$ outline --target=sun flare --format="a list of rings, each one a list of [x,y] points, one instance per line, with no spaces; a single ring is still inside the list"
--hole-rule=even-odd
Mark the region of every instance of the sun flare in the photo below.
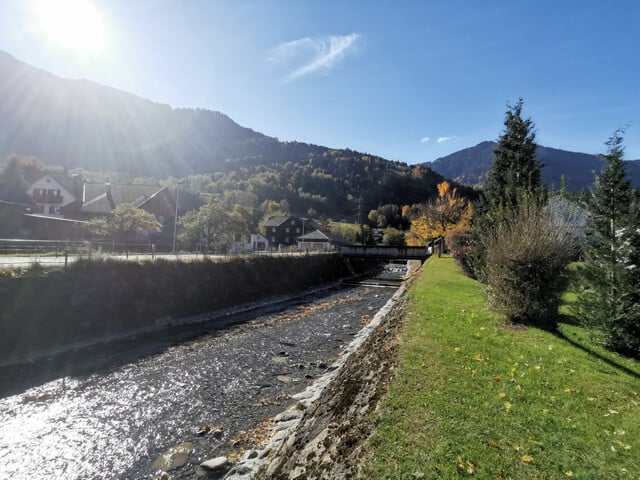
[[[38,0],[34,6],[34,12],[38,28],[50,41],[71,49],[87,51],[102,51],[106,49],[106,40],[102,17],[99,12],[90,0]]]

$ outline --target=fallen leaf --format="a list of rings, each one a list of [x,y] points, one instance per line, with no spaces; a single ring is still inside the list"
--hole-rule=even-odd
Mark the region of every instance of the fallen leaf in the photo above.
[[[614,440],[614,444],[626,450],[630,450],[631,448],[631,446],[619,440]]]
[[[572,471],[570,470],[567,471],[565,471],[564,474],[566,477],[573,477],[574,475]]]
[[[504,402],[504,407],[507,412],[509,412],[512,406],[513,405],[509,402],[508,401]]]
[[[522,461],[526,463],[530,463],[533,462],[533,457],[529,455],[523,455],[521,458]]]
[[[506,397],[506,393],[502,392],[500,394],[499,392],[498,398],[501,399],[505,398]]]

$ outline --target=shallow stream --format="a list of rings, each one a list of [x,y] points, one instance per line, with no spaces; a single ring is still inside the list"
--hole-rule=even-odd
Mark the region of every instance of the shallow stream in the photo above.
[[[188,442],[192,453],[171,465],[164,465],[173,479],[199,478],[198,464],[209,457],[236,452],[247,446],[250,439],[260,435],[260,420],[272,417],[291,404],[290,396],[302,390],[324,371],[362,325],[369,321],[394,293],[395,288],[356,285],[311,296],[278,312],[258,316],[236,326],[216,331],[201,324],[191,338],[175,345],[164,340],[126,360],[121,356],[97,369],[86,368],[84,373],[65,376],[13,391],[0,400],[0,479],[33,480],[59,478],[70,480],[117,479],[152,479],[158,472],[156,460],[170,448]],[[401,277],[404,270],[396,265],[386,272]]]

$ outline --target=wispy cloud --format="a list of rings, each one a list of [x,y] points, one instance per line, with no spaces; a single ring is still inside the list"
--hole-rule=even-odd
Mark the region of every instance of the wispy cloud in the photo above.
[[[456,136],[442,136],[444,137],[440,137],[436,140],[439,144],[447,142],[453,140],[457,138]]]
[[[286,80],[292,81],[304,76],[320,71],[327,71],[334,67],[345,57],[347,53],[355,48],[362,35],[355,33],[342,36],[331,36],[327,38],[312,38],[308,37],[281,44],[271,50],[266,60],[272,63],[283,64],[292,69],[286,76]]]
[[[426,136],[421,139],[421,143],[428,143],[430,141],[430,137]]]

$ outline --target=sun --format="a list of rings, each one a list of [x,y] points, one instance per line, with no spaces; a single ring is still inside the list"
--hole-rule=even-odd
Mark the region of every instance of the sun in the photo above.
[[[34,5],[35,18],[39,31],[50,41],[70,49],[86,51],[102,51],[106,49],[106,37],[102,18],[99,12],[91,0],[38,0]]]

